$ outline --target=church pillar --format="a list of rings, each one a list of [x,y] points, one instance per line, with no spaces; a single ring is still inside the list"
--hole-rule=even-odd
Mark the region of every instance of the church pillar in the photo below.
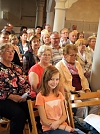
[[[54,17],[54,12],[47,12],[46,24],[50,24],[51,28],[51,32],[53,29]]]
[[[47,0],[46,9],[47,14],[46,17],[46,24],[50,24],[51,28],[51,32],[53,30],[54,16],[54,12],[55,8],[54,10],[55,5],[55,1],[53,0]]]
[[[90,84],[92,92],[93,91],[95,91],[99,89],[100,91],[100,21],[99,19],[99,24],[98,29],[96,43],[94,53],[92,66],[92,70]]]
[[[37,0],[36,3],[36,18],[35,27],[38,26],[43,26],[43,10],[45,2],[45,0]]]
[[[55,0],[56,4],[55,9],[55,15],[54,22],[53,31],[58,31],[58,32],[63,28],[64,28],[65,23],[66,11],[65,4],[67,0]]]

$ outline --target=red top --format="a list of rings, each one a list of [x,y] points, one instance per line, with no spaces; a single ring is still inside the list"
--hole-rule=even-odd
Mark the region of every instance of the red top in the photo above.
[[[29,73],[30,75],[30,72],[33,72],[37,74],[39,79],[39,83],[37,84],[37,88],[39,88],[42,77],[44,71],[44,67],[43,69],[38,63],[36,64],[30,68]],[[36,94],[32,89],[31,87],[31,95],[32,97],[36,97]]]

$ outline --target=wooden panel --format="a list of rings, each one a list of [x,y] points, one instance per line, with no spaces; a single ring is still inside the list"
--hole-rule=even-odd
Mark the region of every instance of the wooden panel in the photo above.
[[[80,21],[66,20],[65,23],[65,27],[69,29],[70,30],[72,30],[72,25],[75,24],[77,25],[77,30],[80,31],[78,32],[83,31],[87,34],[87,33],[90,34],[97,33],[98,26],[98,22],[90,22]]]
[[[99,94],[96,92],[92,92],[88,93],[80,93],[80,97],[79,97],[76,95],[71,95],[70,98],[72,100],[81,100],[93,98],[100,98],[100,94]]]
[[[74,103],[71,104],[72,108],[82,107],[87,106],[89,106],[100,105],[100,100],[97,100],[93,101],[95,100],[92,100],[84,102],[80,102],[76,103],[78,102]]]

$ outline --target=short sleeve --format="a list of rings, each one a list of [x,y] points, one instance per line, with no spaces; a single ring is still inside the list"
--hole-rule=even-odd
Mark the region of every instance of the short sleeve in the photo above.
[[[36,105],[39,106],[37,105],[43,106],[45,102],[44,99],[44,98],[40,92],[39,92],[36,97],[36,101],[35,105]]]
[[[60,95],[61,100],[65,100],[65,98],[61,92],[59,92],[59,97]]]

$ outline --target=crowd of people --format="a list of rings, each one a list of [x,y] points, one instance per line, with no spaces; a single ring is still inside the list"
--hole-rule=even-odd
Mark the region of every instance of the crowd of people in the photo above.
[[[93,34],[86,40],[84,36],[84,32],[78,32],[74,24],[71,32],[66,28],[61,29],[59,34],[58,30],[52,32],[49,24],[46,24],[43,30],[41,26],[37,26],[35,29],[29,28],[29,30],[26,26],[22,26],[18,36],[13,30],[13,26],[11,23],[7,23],[2,30],[0,34],[0,95],[0,116],[6,118],[10,120],[10,134],[23,134],[24,124],[25,126],[26,119],[28,119],[30,127],[30,131],[32,129],[30,119],[27,103],[26,99],[31,99],[36,100],[36,104],[39,111],[42,128],[44,134],[71,134],[75,132],[74,129],[65,122],[67,117],[64,106],[64,102],[65,98],[64,96],[65,92],[75,91],[84,93],[87,92],[91,92],[90,81],[91,72],[93,59],[93,55],[95,48],[96,38]],[[99,110],[98,106],[94,106],[89,108],[89,114],[98,114],[98,110]],[[84,118],[85,113],[84,112],[84,108],[79,108],[75,114],[80,117]],[[24,98],[22,96],[28,91],[29,96]]]

